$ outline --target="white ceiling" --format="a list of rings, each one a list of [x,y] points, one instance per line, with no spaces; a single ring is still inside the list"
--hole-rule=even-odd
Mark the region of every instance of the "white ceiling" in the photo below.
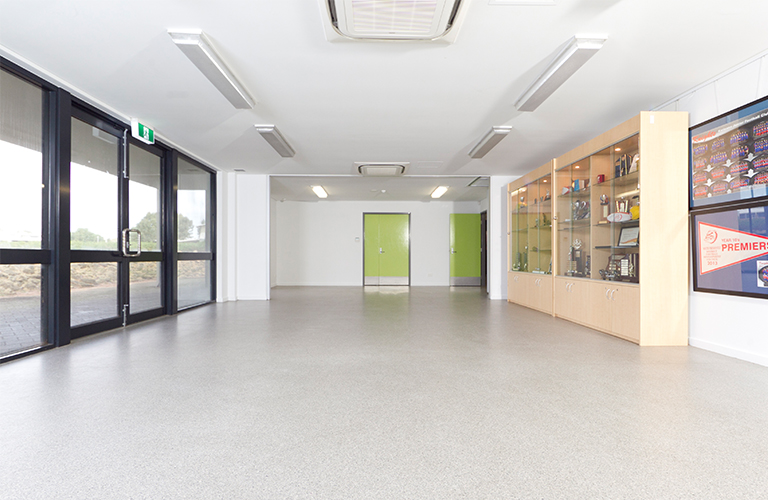
[[[157,134],[217,168],[265,174],[354,175],[354,162],[408,161],[411,175],[521,175],[645,109],[650,109],[768,48],[764,19],[768,18],[768,3],[764,0],[557,0],[555,6],[490,6],[488,0],[471,0],[454,42],[339,42],[326,39],[327,16],[319,0],[232,0],[219,2],[192,0],[135,0],[127,4],[98,0],[0,0],[0,45],[122,114],[153,126]],[[533,113],[518,113],[513,104],[557,49],[574,35],[608,35],[604,48]],[[170,40],[168,28],[201,28],[258,103],[252,110],[237,110],[213,87]],[[471,160],[466,153],[492,125],[513,125],[514,131],[483,159]],[[281,159],[254,129],[254,124],[274,123],[298,153],[292,159]]]
[[[430,194],[439,186],[448,186],[448,191],[438,200],[444,202],[479,202],[488,198],[487,181],[484,186],[474,187],[468,186],[478,177],[433,177],[429,176],[407,177],[312,176],[271,176],[271,196],[278,200],[305,201],[313,202],[320,201],[311,189],[312,185],[321,185],[329,195],[328,200],[363,201],[433,201]]]

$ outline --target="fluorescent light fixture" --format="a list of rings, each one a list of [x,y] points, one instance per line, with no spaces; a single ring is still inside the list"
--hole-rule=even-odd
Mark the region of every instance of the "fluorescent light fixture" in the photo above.
[[[194,30],[167,30],[173,41],[179,48],[203,74],[230,102],[236,109],[253,109],[255,102],[215,51],[202,30],[196,29]]]
[[[512,130],[512,126],[494,126],[484,137],[469,151],[468,155],[472,158],[482,158],[494,147]]]
[[[448,188],[448,186],[439,186],[431,193],[431,197],[434,199],[440,198],[442,196],[447,192]]]
[[[515,105],[518,111],[530,112],[536,109],[601,48],[607,38],[589,37],[573,37],[560,51],[552,61],[540,75],[528,88],[517,101]]]
[[[295,156],[295,151],[277,129],[275,125],[255,125],[256,129],[262,136],[275,150],[279,155],[285,158],[289,158]]]
[[[327,193],[322,186],[318,185],[314,185],[316,186],[311,186],[311,187],[314,192],[319,198],[323,198],[323,199],[328,197]]]

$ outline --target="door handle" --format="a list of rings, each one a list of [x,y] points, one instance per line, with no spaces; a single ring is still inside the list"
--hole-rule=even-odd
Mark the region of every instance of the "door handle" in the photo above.
[[[455,248],[451,247],[451,254],[456,254],[457,252],[453,249]]]
[[[381,255],[382,254],[384,253],[383,248],[380,247],[379,251]]]
[[[122,232],[123,241],[122,242],[122,253],[124,257],[136,257],[141,255],[141,232],[137,229],[124,229]],[[129,236],[131,232],[135,232],[138,236],[138,248],[135,252],[130,250],[130,245]]]

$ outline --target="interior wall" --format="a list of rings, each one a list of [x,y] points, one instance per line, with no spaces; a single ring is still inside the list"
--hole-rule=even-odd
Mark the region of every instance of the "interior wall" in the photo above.
[[[507,294],[507,185],[520,176],[490,176],[488,221],[489,235],[489,284],[489,298],[495,300],[507,300]]]
[[[277,204],[277,200],[270,198],[270,278],[270,287],[273,287],[277,285],[277,265],[276,261],[277,251]]]
[[[449,214],[454,213],[480,213],[480,204],[476,202],[391,202],[383,201],[363,202],[341,201],[303,202],[284,201],[275,203],[275,225],[276,245],[272,260],[276,267],[276,284],[283,286],[361,286],[363,281],[363,212],[410,212],[411,254],[411,286],[449,286]]]
[[[693,291],[691,279],[689,314],[689,341],[690,345],[768,366],[768,336],[764,333],[760,319],[768,317],[768,300],[712,294]],[[768,91],[768,51],[748,61],[664,105],[660,110],[676,110],[689,112],[691,127],[767,95]]]
[[[234,268],[236,272],[236,300],[268,300],[270,295],[270,199],[269,177],[265,175],[254,175],[236,174],[236,218],[234,235],[230,235],[230,242],[235,248]]]

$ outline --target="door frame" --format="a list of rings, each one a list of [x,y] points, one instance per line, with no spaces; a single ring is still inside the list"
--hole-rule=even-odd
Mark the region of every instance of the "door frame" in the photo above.
[[[363,212],[362,223],[362,232],[363,236],[362,240],[362,286],[411,286],[411,279],[412,269],[411,262],[412,258],[411,251],[411,212]],[[408,215],[408,281],[406,285],[377,284],[375,285],[369,285],[365,283],[365,219],[366,215]]]
[[[117,264],[117,296],[116,300],[117,316],[79,325],[70,325],[70,338],[75,339],[95,333],[124,326],[164,315],[167,310],[165,293],[161,292],[161,307],[134,314],[130,312],[130,262],[160,262],[163,275],[168,272],[167,253],[164,248],[159,253],[159,261],[155,252],[147,252],[135,257],[125,257],[120,251],[106,250],[70,250],[69,266],[73,263],[99,263],[104,262]],[[136,146],[161,158],[160,169],[161,181],[163,185],[168,182],[168,150],[159,145],[145,145],[131,138],[126,126],[117,122],[109,120],[100,113],[96,113],[84,106],[76,105],[72,107],[71,117],[116,137],[119,145],[118,166],[118,205],[117,236],[118,248],[122,247],[122,229],[129,227],[128,215],[130,170],[129,150],[131,145]],[[161,185],[160,217],[162,222],[166,220],[167,201]],[[165,286],[165,281],[161,279],[161,286]],[[161,235],[166,230],[161,228]]]

